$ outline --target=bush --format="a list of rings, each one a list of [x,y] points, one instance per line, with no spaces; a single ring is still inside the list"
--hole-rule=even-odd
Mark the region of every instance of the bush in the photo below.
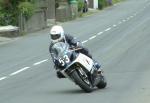
[[[99,9],[102,9],[107,6],[107,0],[98,0],[98,5]]]
[[[12,16],[12,15],[7,12],[1,11],[0,14],[0,25],[3,25],[1,26],[6,25],[13,24],[13,20],[15,19],[9,19],[14,16]]]
[[[23,17],[24,15],[27,19],[33,15],[34,11],[34,5],[29,2],[24,2],[20,3],[18,7],[21,14],[23,14]]]
[[[78,0],[78,11],[81,12],[83,10],[84,4],[83,0]]]
[[[34,10],[34,6],[33,3],[34,5],[34,0],[0,0],[0,25],[13,25],[18,26],[18,18],[21,12],[26,18],[28,18],[32,15]]]
[[[115,3],[120,2],[122,0],[112,0],[114,4]]]
[[[0,6],[1,6],[0,9],[0,25],[3,25],[1,26],[6,25],[15,25],[18,23],[16,22],[17,20],[16,21],[18,13],[16,10],[17,9],[10,8],[12,9],[9,9],[2,4]]]
[[[98,0],[98,5],[99,9],[103,9],[104,7],[113,5],[113,4],[124,0]]]

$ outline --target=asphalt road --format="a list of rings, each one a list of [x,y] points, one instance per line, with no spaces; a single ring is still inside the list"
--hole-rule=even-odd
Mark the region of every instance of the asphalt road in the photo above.
[[[50,56],[48,52],[49,40],[48,29],[25,36],[6,44],[0,45],[0,103],[66,103],[96,103],[100,102],[105,103],[150,103],[150,46],[150,4],[150,0],[127,0],[123,2],[108,8],[93,15],[62,24],[66,31],[66,32],[76,36],[83,42],[85,46],[89,48],[95,59],[102,63],[102,66],[105,72],[106,78],[107,76],[108,85],[105,89],[97,90],[91,93],[84,93],[79,87],[75,85],[67,79],[59,79],[55,76],[55,72],[51,60]]]

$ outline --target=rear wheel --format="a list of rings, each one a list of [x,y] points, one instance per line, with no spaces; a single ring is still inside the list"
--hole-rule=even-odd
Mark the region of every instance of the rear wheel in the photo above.
[[[71,76],[73,80],[74,80],[76,84],[80,86],[84,91],[88,93],[93,91],[93,86],[91,84],[91,82],[90,82],[86,73],[81,67],[80,69],[78,69],[72,72]]]

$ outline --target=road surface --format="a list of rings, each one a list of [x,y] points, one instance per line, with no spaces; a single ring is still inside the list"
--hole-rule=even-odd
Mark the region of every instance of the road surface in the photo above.
[[[108,85],[105,89],[97,90],[91,93],[85,93],[77,86],[73,83],[66,79],[59,79],[56,77],[52,62],[48,51],[48,47],[50,42],[48,33],[48,29],[25,36],[18,39],[12,42],[0,45],[0,103],[66,103],[109,103],[150,103],[150,46],[150,4],[150,0],[127,0],[118,4],[108,8],[93,15],[82,18],[62,24],[66,32],[71,34],[75,36],[81,40],[86,47],[88,47],[94,58],[101,63],[108,81]]]

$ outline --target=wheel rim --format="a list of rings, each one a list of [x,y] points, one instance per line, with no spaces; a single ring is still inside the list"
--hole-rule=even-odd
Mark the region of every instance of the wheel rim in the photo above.
[[[78,71],[81,78],[89,87],[90,85],[90,89],[92,87],[91,82],[89,80],[87,75],[85,71],[80,67],[80,69]]]

